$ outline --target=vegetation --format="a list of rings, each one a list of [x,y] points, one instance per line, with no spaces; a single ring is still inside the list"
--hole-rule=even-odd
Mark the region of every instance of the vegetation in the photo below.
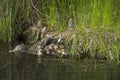
[[[65,46],[69,46],[68,50],[70,51],[73,56],[75,56],[82,53],[86,53],[91,56],[95,55],[106,56],[108,59],[113,60],[119,60],[120,51],[120,47],[119,43],[120,39],[120,0],[104,0],[106,1],[100,0],[1,0],[0,7],[0,40],[6,43],[13,41],[15,41],[18,35],[19,35],[20,29],[25,27],[24,26],[25,22],[31,23],[35,23],[39,20],[47,21],[45,22],[47,23],[49,28],[54,28],[59,32],[68,30],[68,22],[70,18],[74,18],[74,28],[71,30],[76,33],[74,33],[74,38],[70,40],[70,39],[67,40],[67,44],[65,41]]]

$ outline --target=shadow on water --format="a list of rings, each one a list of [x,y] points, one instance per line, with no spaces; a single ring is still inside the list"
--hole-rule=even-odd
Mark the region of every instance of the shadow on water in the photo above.
[[[101,62],[95,63],[95,61],[93,60],[86,59],[79,61],[71,60],[63,59],[65,60],[51,59],[44,59],[43,58],[42,63],[38,63],[37,58],[37,56],[24,54],[20,55],[15,55],[13,52],[12,54],[8,53],[8,46],[6,45],[1,45],[0,48],[0,80],[120,80],[120,66],[118,65],[114,65],[108,62]]]

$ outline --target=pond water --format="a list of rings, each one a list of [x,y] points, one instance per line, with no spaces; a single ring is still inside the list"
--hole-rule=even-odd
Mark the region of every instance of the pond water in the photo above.
[[[8,45],[0,45],[0,80],[120,80],[120,65],[116,65],[110,62],[106,61],[96,61],[92,59],[77,60],[61,59],[42,59],[42,62],[40,63],[38,63],[37,56],[32,55],[28,54],[17,55],[13,53],[8,53],[9,48]]]

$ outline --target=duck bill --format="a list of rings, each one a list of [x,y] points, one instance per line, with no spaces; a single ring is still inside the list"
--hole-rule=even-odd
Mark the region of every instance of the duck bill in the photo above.
[[[9,53],[15,52],[15,50],[10,50]]]

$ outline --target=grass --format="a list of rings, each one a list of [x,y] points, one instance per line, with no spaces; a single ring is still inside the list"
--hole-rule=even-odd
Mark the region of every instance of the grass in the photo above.
[[[104,0],[106,1],[98,0],[69,0],[71,1],[65,0],[35,0],[37,1],[29,0],[2,0],[0,4],[0,40],[1,40],[6,43],[13,41],[15,41],[16,38],[19,33],[19,29],[24,28],[24,22],[28,22],[35,23],[39,20],[43,20],[47,23],[49,28],[55,28],[58,32],[65,31],[68,29],[68,20],[72,17],[74,18],[75,26],[74,31],[75,29],[74,38],[72,39],[67,41],[66,45],[67,45],[71,46],[68,49],[73,56],[83,53],[89,53],[89,55],[96,55],[97,52],[101,55],[106,55],[108,59],[113,60],[119,60],[120,50],[120,44],[119,46],[120,36],[120,12],[119,7],[120,9],[120,1],[118,0]],[[86,33],[86,29],[88,29],[88,25],[92,33]]]

